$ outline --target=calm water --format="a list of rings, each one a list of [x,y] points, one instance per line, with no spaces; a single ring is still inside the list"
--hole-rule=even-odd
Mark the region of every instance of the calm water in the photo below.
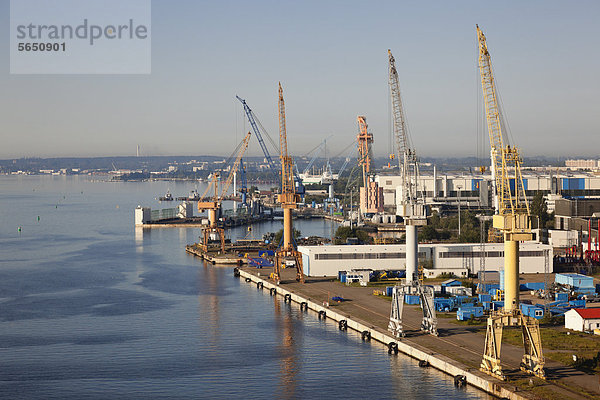
[[[88,177],[0,177],[0,183],[0,397],[13,399],[26,398],[62,399],[103,398],[135,399],[158,398],[370,398],[436,399],[487,398],[484,394],[471,388],[456,390],[450,378],[432,369],[420,369],[415,361],[403,356],[389,356],[382,345],[362,342],[357,332],[339,332],[334,322],[320,322],[314,313],[304,313],[233,277],[231,268],[208,266],[183,252],[184,245],[198,240],[198,228],[134,230],[132,209],[139,204],[157,207],[155,199],[169,188],[174,195],[185,195],[193,185],[173,182],[133,183],[92,182]],[[299,223],[301,233],[329,236],[335,227],[325,220]],[[263,231],[280,229],[279,221],[254,227],[253,234],[258,237]],[[245,236],[245,229],[239,227],[231,237]]]

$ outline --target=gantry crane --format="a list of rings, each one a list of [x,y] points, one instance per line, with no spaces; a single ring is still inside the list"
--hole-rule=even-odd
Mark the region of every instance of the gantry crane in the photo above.
[[[416,293],[420,296],[423,313],[421,329],[437,336],[437,320],[433,301],[434,295],[432,288],[421,285],[416,276],[418,259],[418,248],[417,227],[427,223],[427,215],[424,201],[418,193],[419,168],[416,153],[411,144],[400,91],[398,75],[395,64],[395,60],[390,50],[388,50],[390,96],[392,105],[393,121],[393,128],[396,146],[396,155],[398,159],[401,178],[401,186],[400,198],[397,202],[397,210],[396,214],[403,217],[406,231],[406,280],[404,286],[396,286],[393,291],[389,328],[397,336],[403,336],[402,317],[404,293]]]
[[[303,283],[304,279],[301,255],[297,249],[293,236],[292,217],[292,209],[295,209],[298,201],[300,201],[300,196],[296,194],[293,169],[293,162],[292,157],[288,154],[285,111],[285,105],[281,83],[279,83],[279,99],[278,103],[279,119],[280,145],[281,175],[281,193],[277,196],[283,210],[283,242],[277,250],[273,274],[272,278],[279,284],[281,276],[280,272],[282,265],[286,266],[288,262],[293,262],[296,268],[297,274],[296,280]]]
[[[511,147],[503,131],[502,116],[497,97],[497,91],[492,70],[491,59],[484,34],[477,25],[477,32],[479,47],[479,67],[484,98],[487,124],[491,147],[491,164],[497,207],[497,212],[493,217],[493,226],[503,232],[504,244],[504,306],[502,310],[493,314],[488,318],[486,338],[481,370],[500,379],[505,379],[500,362],[502,331],[504,326],[521,326],[525,352],[520,366],[522,370],[541,378],[545,378],[540,329],[537,319],[523,315],[519,306],[519,241],[532,239],[530,213],[521,171],[521,159],[517,147]]]
[[[207,251],[210,240],[218,238],[220,242],[221,251],[225,252],[225,240],[224,229],[217,225],[217,218],[221,208],[222,199],[227,193],[233,181],[235,174],[241,162],[243,155],[247,149],[251,134],[252,133],[248,132],[236,150],[237,154],[235,161],[223,186],[220,193],[219,188],[220,172],[217,171],[212,174],[212,178],[210,183],[200,198],[197,204],[199,211],[208,211],[209,223],[207,227],[202,229],[202,240],[201,247],[203,251]],[[211,188],[214,190],[212,198],[209,202],[204,200]]]

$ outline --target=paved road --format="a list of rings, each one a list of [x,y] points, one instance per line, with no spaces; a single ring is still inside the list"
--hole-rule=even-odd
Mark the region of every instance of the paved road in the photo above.
[[[330,302],[330,307],[343,314],[346,313],[354,319],[359,319],[374,327],[386,331],[389,320],[390,303],[387,299],[373,295],[373,288],[361,287],[352,287],[327,279],[309,279],[304,286],[294,281],[296,271],[289,269],[282,271],[282,286],[317,302],[322,302],[334,296],[340,296],[347,300],[341,303]],[[440,336],[436,337],[420,332],[422,313],[420,307],[404,305],[404,326],[406,334],[405,342],[427,348],[434,352],[442,354],[465,365],[471,369],[478,369],[481,361],[485,337],[480,331],[484,331],[485,327],[457,325],[444,318],[438,318],[438,329]],[[536,386],[542,386],[556,394],[556,398],[566,398],[581,399],[600,398],[600,385],[599,376],[586,374],[571,367],[547,359],[545,368],[549,379],[545,382],[533,377]],[[504,343],[502,347],[502,367],[509,380],[500,384],[515,388],[509,381],[530,377],[518,369],[523,355],[523,348]],[[268,271],[247,268],[248,272],[260,272],[263,277]],[[581,392],[589,392],[587,396]]]

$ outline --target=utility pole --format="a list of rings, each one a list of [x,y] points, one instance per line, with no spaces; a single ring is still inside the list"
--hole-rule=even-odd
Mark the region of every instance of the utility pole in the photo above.
[[[458,191],[458,235],[460,239],[461,231],[461,193],[462,185],[457,185]]]

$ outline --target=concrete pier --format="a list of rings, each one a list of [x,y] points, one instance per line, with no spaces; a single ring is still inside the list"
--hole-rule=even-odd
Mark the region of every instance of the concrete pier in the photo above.
[[[326,318],[338,322],[345,321],[344,325],[361,333],[367,332],[371,339],[378,341],[388,346],[396,347],[399,351],[418,360],[426,362],[431,366],[454,377],[461,375],[465,377],[468,384],[497,397],[518,400],[532,398],[528,396],[523,396],[515,391],[508,388],[497,380],[476,370],[470,369],[443,355],[433,352],[429,349],[413,344],[408,344],[393,337],[386,331],[349,314],[343,314],[335,311],[325,305],[272,282],[243,269],[236,269],[239,273],[241,278],[250,283],[273,295],[281,296],[285,299],[318,313],[320,318]]]

